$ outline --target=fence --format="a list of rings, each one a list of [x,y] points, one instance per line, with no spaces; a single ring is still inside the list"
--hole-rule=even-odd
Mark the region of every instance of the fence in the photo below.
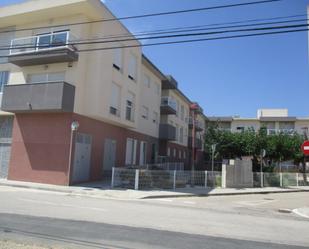
[[[194,171],[172,170],[159,170],[137,169],[117,168],[113,168],[112,173],[112,188],[123,188],[140,190],[155,189],[171,189],[191,187],[216,188],[219,187],[225,188],[227,180],[226,177],[226,172],[223,167],[223,172],[215,171]],[[280,187],[305,186],[306,184],[303,178],[303,174],[297,173],[261,173],[253,172],[253,180],[252,187]]]
[[[120,188],[137,189],[169,189],[184,188],[189,186],[212,187],[221,187],[223,182],[222,179],[222,172],[195,171],[191,172],[192,171],[162,170],[132,169],[118,168],[113,168],[112,179],[112,187]]]

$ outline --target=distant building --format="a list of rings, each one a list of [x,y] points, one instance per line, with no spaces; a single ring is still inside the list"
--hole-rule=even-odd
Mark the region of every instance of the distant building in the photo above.
[[[308,134],[309,126],[309,117],[305,118],[294,117],[288,115],[288,109],[258,109],[256,118],[246,118],[237,116],[213,117],[208,117],[207,125],[216,125],[220,129],[229,131],[234,132],[241,132],[247,129],[253,129],[257,131],[262,127],[267,128],[267,135],[282,133],[287,134],[292,134],[296,132],[300,134]]]

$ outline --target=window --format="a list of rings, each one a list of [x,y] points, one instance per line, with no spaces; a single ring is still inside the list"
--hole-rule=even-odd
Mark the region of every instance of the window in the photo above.
[[[159,116],[157,112],[154,111],[153,114],[153,123],[157,124],[158,122],[158,116]]]
[[[156,82],[154,82],[155,87],[155,91],[159,96],[160,94],[160,84]]]
[[[180,117],[183,122],[184,120],[184,107],[185,106],[181,105]]]
[[[110,113],[117,116],[120,116],[120,93],[121,89],[117,84],[113,83],[112,84],[111,94],[110,107]]]
[[[179,128],[178,124],[175,125],[176,129],[176,141],[179,141]]]
[[[132,80],[136,80],[137,78],[137,59],[135,55],[131,54],[130,56],[128,68],[128,77]]]
[[[2,93],[5,85],[7,85],[9,76],[9,71],[0,71],[0,93]]]
[[[54,82],[60,82],[65,80],[65,72],[54,72],[50,73],[46,73],[34,74],[29,74],[27,78],[27,82],[30,83],[37,83]]]
[[[177,150],[174,148],[173,153],[173,155],[176,159],[177,154]]]
[[[121,48],[118,48],[113,50],[114,54],[113,52],[113,67],[118,70],[120,71],[122,68],[122,63],[123,59],[122,50]]]
[[[134,108],[135,96],[134,94],[129,92],[127,97],[126,106],[126,120],[128,120],[134,122]]]
[[[149,116],[149,109],[147,107],[143,106],[142,107],[142,117],[147,120],[148,120]]]
[[[170,156],[171,152],[170,154],[171,150],[170,152],[170,147],[168,147],[167,150],[167,156]]]
[[[183,158],[186,159],[186,151],[183,151]]]
[[[179,159],[183,158],[182,157],[182,152],[183,151],[179,150]]]
[[[135,165],[136,163],[136,154],[137,140],[131,139],[133,138],[127,138],[126,147],[126,155],[125,164],[128,165]]]
[[[144,80],[143,78],[144,82],[144,85],[149,88],[150,88],[151,81],[149,76],[145,74],[144,75]]]
[[[176,104],[176,116],[179,117],[179,102],[177,99]]]
[[[182,138],[184,137],[183,130],[184,132],[183,127],[180,127],[179,138],[179,142],[182,143],[183,143],[184,139]]]

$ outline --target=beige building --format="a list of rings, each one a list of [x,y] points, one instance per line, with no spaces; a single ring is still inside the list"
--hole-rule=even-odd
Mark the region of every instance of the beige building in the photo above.
[[[178,89],[176,81],[171,77],[165,75],[143,55],[138,41],[119,21],[105,22],[100,20],[115,18],[100,0],[30,0],[23,3],[0,8],[0,44],[4,49],[0,50],[0,84],[1,88],[0,135],[0,177],[12,179],[57,184],[67,184],[100,179],[111,171],[112,167],[139,165],[157,162],[162,157],[170,161],[186,162],[188,157],[189,108],[191,101]],[[111,41],[102,43],[102,39],[120,34],[132,37],[131,41],[123,42]],[[129,48],[123,47],[134,45]]]
[[[225,130],[233,132],[240,132],[249,129],[253,129],[257,131],[262,127],[266,127],[268,135],[281,133],[288,134],[292,134],[296,132],[299,134],[304,134],[305,132],[308,136],[309,122],[309,118],[303,118],[288,116],[288,109],[259,109],[257,112],[257,118],[244,118],[236,116],[226,117],[208,117],[208,124],[217,125],[219,129]]]

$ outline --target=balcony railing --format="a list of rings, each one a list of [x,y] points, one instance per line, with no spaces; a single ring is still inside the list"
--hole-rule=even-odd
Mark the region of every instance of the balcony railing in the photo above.
[[[56,49],[63,48],[68,48],[74,50],[76,50],[74,46],[69,44],[69,42],[73,37],[68,30],[63,32],[60,32],[47,34],[28,37],[18,38],[12,40],[11,42],[10,55],[22,54],[27,53],[31,53],[40,51]]]
[[[74,108],[75,90],[75,86],[65,82],[43,82],[41,83],[22,84],[16,85],[6,85],[3,92],[1,108],[4,111],[15,113],[22,113],[45,112],[73,112]]]
[[[177,110],[177,105],[175,100],[168,96],[163,96],[161,99],[161,114],[176,114]]]
[[[295,133],[295,129],[267,129],[267,134],[270,135],[282,134],[289,135],[293,135]]]
[[[193,120],[193,118],[192,117],[188,117],[187,120],[189,127],[191,130],[193,127],[193,123],[196,125],[195,126],[196,131],[202,131],[204,130],[204,126],[203,122],[199,121],[200,120],[195,120],[195,121],[194,123]]]
[[[160,124],[159,127],[159,138],[162,140],[166,140],[175,141],[176,139],[176,128],[173,126],[169,124]]]
[[[64,31],[62,32],[58,32],[34,36],[13,39],[11,42],[9,58],[9,62],[21,66],[36,65],[45,63],[68,62],[72,62],[78,60],[77,49],[69,42],[75,39],[73,35],[68,31]]]

